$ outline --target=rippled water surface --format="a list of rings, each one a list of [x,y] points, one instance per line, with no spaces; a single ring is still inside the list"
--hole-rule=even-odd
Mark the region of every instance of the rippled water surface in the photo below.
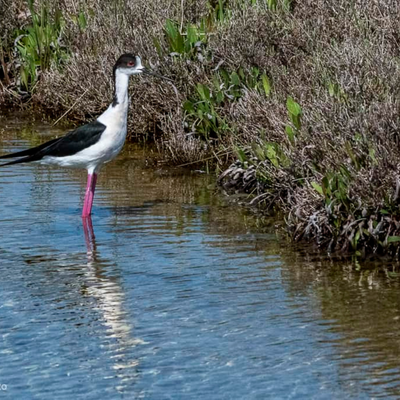
[[[21,399],[286,399],[400,398],[400,302],[398,278],[389,265],[384,272],[358,271],[348,263],[337,263],[299,250],[294,252],[287,243],[280,243],[272,231],[266,233],[257,228],[257,221],[226,202],[212,178],[205,175],[151,166],[151,153],[127,145],[124,154],[103,169],[99,178],[91,223],[83,224],[80,215],[86,180],[85,173],[35,165],[21,165],[0,169],[0,398]],[[2,120],[0,153],[22,149],[42,142],[58,132],[41,125],[33,127],[42,134],[32,134],[32,127],[20,122]]]

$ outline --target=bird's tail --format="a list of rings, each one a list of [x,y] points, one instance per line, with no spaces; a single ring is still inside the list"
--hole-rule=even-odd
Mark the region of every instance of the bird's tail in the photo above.
[[[25,150],[0,156],[0,159],[15,158],[19,158],[13,161],[2,164],[0,164],[0,167],[10,165],[27,162],[36,161],[42,158],[40,151],[46,148],[56,142],[62,138],[56,138],[41,145]]]
[[[0,164],[0,167],[7,166],[15,164],[23,163],[28,162],[36,161],[40,159],[42,157],[29,156],[27,157],[19,158],[19,159],[11,161],[6,163]]]

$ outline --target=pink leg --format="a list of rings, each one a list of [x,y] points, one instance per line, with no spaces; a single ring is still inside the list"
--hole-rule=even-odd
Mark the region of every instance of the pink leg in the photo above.
[[[87,217],[82,219],[84,233],[87,250],[87,254],[92,257],[96,250],[96,246],[94,233],[93,229],[92,222],[90,215]]]
[[[88,177],[86,190],[83,208],[82,214],[82,218],[86,218],[90,216],[94,197],[95,188],[97,180],[97,175],[95,172],[92,176],[92,174],[88,174]]]

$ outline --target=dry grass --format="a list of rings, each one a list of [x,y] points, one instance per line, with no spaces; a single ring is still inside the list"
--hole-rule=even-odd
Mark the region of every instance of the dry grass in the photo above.
[[[289,162],[286,166],[275,167],[269,159],[252,161],[257,167],[254,179],[244,180],[245,170],[237,177],[237,166],[224,176],[225,185],[243,187],[258,194],[258,199],[269,207],[274,206],[284,211],[288,227],[294,239],[310,238],[334,250],[354,250],[362,252],[397,252],[400,232],[399,193],[399,97],[400,70],[398,41],[400,5],[393,1],[377,2],[320,1],[297,3],[290,15],[272,17],[272,22],[263,25],[260,13],[250,12],[246,18],[254,28],[254,33],[239,41],[245,23],[238,19],[223,41],[233,61],[241,57],[241,63],[255,63],[266,70],[273,81],[274,93],[266,102],[259,93],[249,93],[228,116],[236,127],[239,136],[250,137],[256,132],[265,132],[265,139],[257,139],[264,147],[268,141],[278,143]],[[293,146],[287,138],[284,129],[288,122],[285,100],[289,94],[300,103],[303,110],[302,127]],[[313,182],[324,188],[323,177],[332,183],[333,175],[346,185],[329,196],[316,190]],[[336,93],[329,93],[329,85],[337,85]],[[243,49],[253,49],[246,53]]]

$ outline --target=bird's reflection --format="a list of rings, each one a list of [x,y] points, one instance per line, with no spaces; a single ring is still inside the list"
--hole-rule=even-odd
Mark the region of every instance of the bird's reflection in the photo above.
[[[124,293],[118,280],[115,276],[110,276],[105,273],[110,269],[109,264],[101,260],[96,243],[92,221],[90,217],[82,219],[84,233],[87,251],[86,275],[88,284],[87,291],[87,295],[91,296],[97,300],[99,309],[102,315],[103,323],[107,330],[107,337],[115,339],[117,343],[109,344],[112,359],[114,364],[113,368],[118,371],[118,375],[121,380],[120,390],[122,390],[135,379],[137,372],[131,368],[138,366],[138,361],[129,356],[132,354],[132,347],[144,343],[141,340],[133,337],[132,328],[126,318],[126,313],[123,308],[124,298]]]

